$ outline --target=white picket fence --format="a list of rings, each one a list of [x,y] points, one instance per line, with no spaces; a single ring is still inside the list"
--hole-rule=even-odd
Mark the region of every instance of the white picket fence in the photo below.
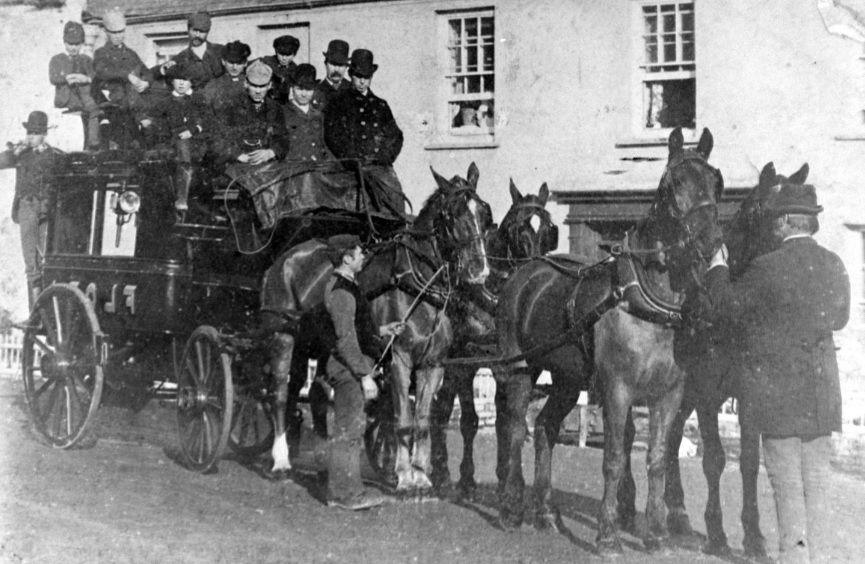
[[[20,331],[14,330],[4,332],[0,332],[0,377],[7,378],[16,378],[20,377],[21,363],[22,335]]]

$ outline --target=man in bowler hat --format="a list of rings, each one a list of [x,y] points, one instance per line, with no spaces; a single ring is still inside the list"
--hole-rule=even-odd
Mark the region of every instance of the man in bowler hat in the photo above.
[[[274,55],[264,56],[261,61],[271,67],[273,74],[273,85],[269,94],[281,104],[285,104],[288,100],[289,90],[294,80],[294,76],[297,66],[294,60],[300,45],[299,39],[291,35],[284,35],[276,38],[273,42]]]
[[[189,16],[187,23],[189,42],[188,46],[177,54],[169,61],[157,68],[161,76],[165,77],[168,69],[175,64],[184,64],[190,74],[193,89],[201,91],[208,82],[222,75],[224,71],[222,63],[223,48],[221,44],[212,43],[206,40],[212,25],[210,14],[206,12],[197,12]]]
[[[325,77],[318,82],[316,86],[312,104],[323,112],[327,104],[337,93],[350,88],[350,83],[345,77],[349,62],[349,44],[341,39],[336,39],[329,42],[327,51],[323,52],[326,72]]]
[[[311,104],[316,84],[316,70],[312,65],[304,63],[299,65],[295,73],[294,83],[290,90],[289,102],[284,107],[286,127],[289,137],[289,148],[286,159],[290,161],[324,161],[333,159],[332,155],[325,144],[323,130],[324,126],[322,112]]]
[[[370,192],[372,206],[377,210],[403,216],[405,202],[401,185],[392,166],[402,149],[403,135],[395,120],[387,102],[373,93],[370,88],[373,76],[379,66],[374,63],[372,51],[357,48],[352,54],[349,67],[349,74],[351,78],[351,88],[336,95],[328,104],[325,110],[325,139],[330,150],[338,159],[355,160],[361,167]]]
[[[742,360],[740,417],[749,421],[762,435],[765,466],[773,489],[778,520],[781,562],[821,562],[829,559],[826,551],[831,540],[832,513],[826,487],[830,483],[831,432],[841,430],[841,396],[833,333],[846,325],[849,316],[850,288],[846,269],[837,255],[819,245],[811,236],[819,229],[817,214],[821,211],[813,185],[785,184],[766,202],[765,209],[770,217],[772,234],[778,245],[775,250],[755,259],[736,281],[731,281],[726,263],[726,247],[721,248],[711,262],[706,282],[712,306],[712,321],[736,336]]]
[[[62,152],[48,145],[45,140],[48,129],[47,115],[41,111],[34,111],[29,114],[27,121],[23,123],[26,133],[25,139],[13,145],[0,154],[0,168],[16,167],[16,182],[11,216],[14,222],[19,224],[22,249],[28,286],[28,297],[32,306],[41,289],[41,265],[45,250],[46,228],[44,221],[48,209],[50,180]]]
[[[245,90],[245,71],[251,50],[248,45],[239,41],[232,41],[224,46],[222,58],[222,64],[225,70],[224,74],[208,82],[203,91],[204,98],[215,113],[219,116],[229,102],[233,99],[240,96]]]

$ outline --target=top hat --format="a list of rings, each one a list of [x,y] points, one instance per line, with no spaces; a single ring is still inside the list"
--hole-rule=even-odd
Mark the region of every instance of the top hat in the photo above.
[[[126,27],[125,15],[117,9],[113,9],[106,13],[105,13],[102,19],[103,25],[106,31],[115,33],[124,31]]]
[[[72,21],[70,21],[65,24],[63,32],[63,42],[74,45],[82,44],[86,38],[82,24]]]
[[[188,28],[198,30],[204,32],[209,32],[211,28],[211,18],[208,12],[197,12],[189,16],[188,21]]]
[[[250,46],[238,40],[228,43],[224,46],[222,58],[228,63],[239,64],[246,62],[251,53]]]
[[[40,111],[32,111],[29,115],[27,121],[22,123],[25,129],[28,134],[43,134],[47,133],[48,125],[47,113]]]
[[[378,65],[373,63],[373,54],[371,51],[364,49],[356,49],[352,54],[349,68],[349,72],[354,75],[359,77],[368,78],[372,76],[374,72],[378,69]]]
[[[823,207],[817,204],[815,186],[808,184],[783,184],[778,192],[773,194],[767,201],[765,205],[766,211],[774,215],[794,214],[815,215],[823,211]]]
[[[348,57],[349,51],[349,47],[348,43],[342,40],[336,39],[330,41],[328,45],[327,51],[323,53],[326,62],[337,65],[348,65],[349,61]]]
[[[284,35],[276,38],[273,42],[273,48],[277,54],[286,55],[295,55],[299,49],[300,43],[296,37],[289,35]]]
[[[301,89],[311,90],[315,88],[316,84],[316,70],[314,66],[310,64],[305,63],[298,65],[298,66],[294,74],[294,86]]]
[[[261,61],[261,59],[256,59],[246,68],[246,81],[252,85],[260,87],[269,85],[273,72],[270,66]]]

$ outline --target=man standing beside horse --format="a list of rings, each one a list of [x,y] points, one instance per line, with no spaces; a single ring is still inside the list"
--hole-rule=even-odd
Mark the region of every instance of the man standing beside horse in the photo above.
[[[816,216],[821,210],[812,184],[784,184],[766,205],[772,233],[780,247],[756,259],[737,281],[730,282],[724,247],[714,256],[706,279],[714,320],[739,338],[742,366],[741,417],[752,423],[762,435],[765,464],[773,489],[779,525],[780,562],[827,562],[832,518],[827,494],[832,451],[831,432],[841,430],[841,398],[839,378],[832,332],[844,328],[849,316],[850,287],[847,272],[838,256],[817,244],[811,236],[820,227]]]

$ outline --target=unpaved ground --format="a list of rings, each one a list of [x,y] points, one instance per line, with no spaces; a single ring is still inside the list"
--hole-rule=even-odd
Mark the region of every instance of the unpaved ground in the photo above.
[[[312,474],[300,474],[295,481],[270,482],[252,468],[229,459],[221,462],[218,473],[204,476],[184,469],[173,460],[173,410],[153,404],[140,411],[106,407],[100,427],[101,438],[94,448],[56,452],[37,443],[28,432],[17,383],[0,379],[0,481],[0,562],[550,562],[597,561],[592,552],[595,518],[602,488],[600,450],[558,446],[554,464],[555,500],[561,508],[570,534],[539,533],[525,524],[519,532],[504,532],[496,527],[493,436],[487,432],[479,436],[476,449],[482,497],[477,504],[459,505],[453,502],[397,502],[363,513],[348,513],[326,508]],[[833,476],[832,497],[836,509],[838,540],[834,554],[838,561],[860,561],[861,518],[865,515],[865,481],[839,472]],[[665,554],[646,555],[636,537],[623,534],[626,554],[619,562],[723,562],[701,554],[694,543],[682,544]],[[730,463],[721,486],[731,546],[741,546],[739,482],[736,463]],[[683,474],[694,526],[704,533],[701,515],[705,488],[698,458],[683,460]],[[773,550],[778,541],[766,474],[760,473],[760,499],[764,531]],[[645,476],[642,452],[633,461],[637,470],[638,506],[645,505]],[[530,447],[524,457],[527,476],[532,470]],[[460,446],[456,432],[450,438],[452,453]],[[730,561],[741,561],[739,550]]]

